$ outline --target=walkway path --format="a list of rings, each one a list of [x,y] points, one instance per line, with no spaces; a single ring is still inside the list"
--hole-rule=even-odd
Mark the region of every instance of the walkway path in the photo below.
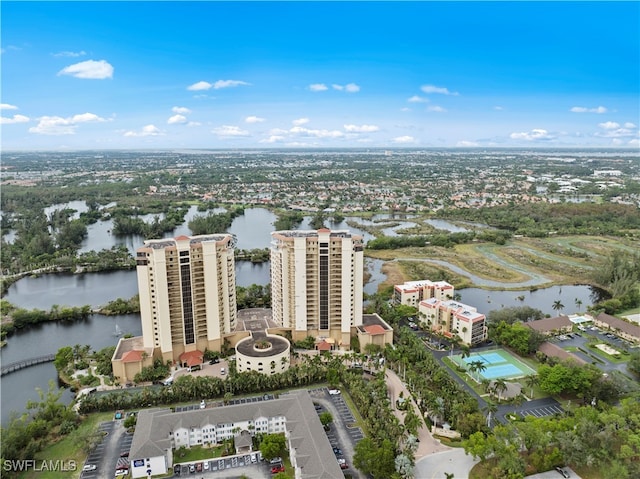
[[[405,413],[395,407],[395,402],[402,391],[404,398],[411,398],[410,403],[418,417],[423,417],[419,409],[412,396],[404,384],[397,375],[393,371],[386,369],[385,374],[387,387],[389,392],[394,413],[399,420],[403,423]],[[419,445],[415,455],[416,460],[429,455],[445,451],[452,449],[442,444],[441,442],[434,438],[427,427],[423,422],[418,431]]]

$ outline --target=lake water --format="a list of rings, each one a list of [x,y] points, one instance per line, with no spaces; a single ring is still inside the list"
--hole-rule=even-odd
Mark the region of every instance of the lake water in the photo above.
[[[49,309],[52,305],[81,306],[88,304],[96,307],[118,298],[129,298],[137,294],[137,282],[135,270],[80,274],[55,274],[24,278],[10,286],[5,299],[19,307]],[[55,352],[63,345],[90,344],[94,350],[116,344],[118,339],[114,334],[116,324],[126,333],[141,335],[139,315],[111,317],[92,315],[90,320],[68,324],[46,324],[12,335],[0,353],[3,364]],[[482,314],[503,307],[525,305],[540,309],[546,314],[557,315],[552,306],[554,301],[559,299],[565,306],[563,313],[576,312],[575,299],[582,301],[582,312],[591,303],[591,288],[584,286],[563,286],[530,291],[488,291],[477,288],[461,289],[462,302],[475,306]],[[39,398],[34,388],[47,389],[49,380],[56,380],[55,367],[50,363],[31,367],[2,377],[2,423],[6,424],[11,410],[22,411],[27,400]],[[235,218],[229,232],[236,235],[239,249],[269,248],[276,215],[263,208],[247,208],[244,215]],[[143,238],[134,236],[121,238],[111,234],[112,222],[106,221],[90,225],[87,239],[83,242],[82,251],[97,250],[124,243],[132,253],[143,244]],[[269,263],[253,264],[249,262],[236,262],[236,281],[239,286],[269,283]],[[377,215],[371,219],[349,218],[364,225],[401,222],[399,226],[385,228],[385,235],[397,234],[395,230],[413,225],[407,215]],[[385,277],[381,271],[383,261],[366,258],[365,265],[371,279],[364,287],[365,293],[374,294]],[[192,205],[183,224],[164,237],[172,237],[190,233],[188,222],[200,212]],[[334,229],[347,229],[368,241],[374,237],[363,230],[350,227],[346,221],[337,223],[329,220],[326,225]],[[461,232],[460,226],[441,220],[429,220],[434,227]],[[82,202],[72,202],[67,205],[54,205],[50,211],[67,206],[82,212]],[[311,217],[306,217],[297,229],[310,229]],[[62,398],[68,402],[73,398],[67,390]],[[147,215],[147,221],[153,221],[153,215]],[[516,298],[521,295],[525,296],[524,302]]]

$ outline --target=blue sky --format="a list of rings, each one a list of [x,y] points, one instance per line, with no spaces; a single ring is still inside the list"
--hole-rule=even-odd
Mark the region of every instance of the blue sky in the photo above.
[[[3,150],[21,149],[368,147],[639,147],[640,99],[640,3],[634,2],[82,2],[1,2],[1,137]]]

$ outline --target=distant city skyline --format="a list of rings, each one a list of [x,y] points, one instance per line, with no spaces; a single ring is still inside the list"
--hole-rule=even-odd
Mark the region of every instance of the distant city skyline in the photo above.
[[[640,147],[640,3],[632,2],[163,2],[1,2],[2,87],[0,105],[2,150],[150,149],[476,147]]]

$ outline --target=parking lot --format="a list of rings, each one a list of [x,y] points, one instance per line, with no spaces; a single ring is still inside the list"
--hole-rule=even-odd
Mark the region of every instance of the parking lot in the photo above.
[[[606,344],[619,351],[627,351],[632,352],[636,350],[633,344],[618,337],[613,334],[594,327],[584,325],[584,331],[579,331],[559,335],[550,339],[551,342],[564,349],[580,348],[588,352],[602,361],[595,365],[604,372],[610,372],[616,370],[629,376],[630,375],[627,370],[626,363],[614,363],[604,354],[595,349],[589,348],[586,343],[592,338],[597,338],[601,343]],[[579,350],[572,351],[572,353],[588,363],[594,363],[594,358]]]
[[[98,445],[88,454],[86,462],[82,465],[81,479],[100,479],[108,477],[115,477],[116,470],[121,470],[128,471],[129,467],[129,462],[128,455],[133,437],[133,435],[127,433],[123,425],[123,419],[115,420],[101,423],[98,427],[98,432],[104,435]]]

